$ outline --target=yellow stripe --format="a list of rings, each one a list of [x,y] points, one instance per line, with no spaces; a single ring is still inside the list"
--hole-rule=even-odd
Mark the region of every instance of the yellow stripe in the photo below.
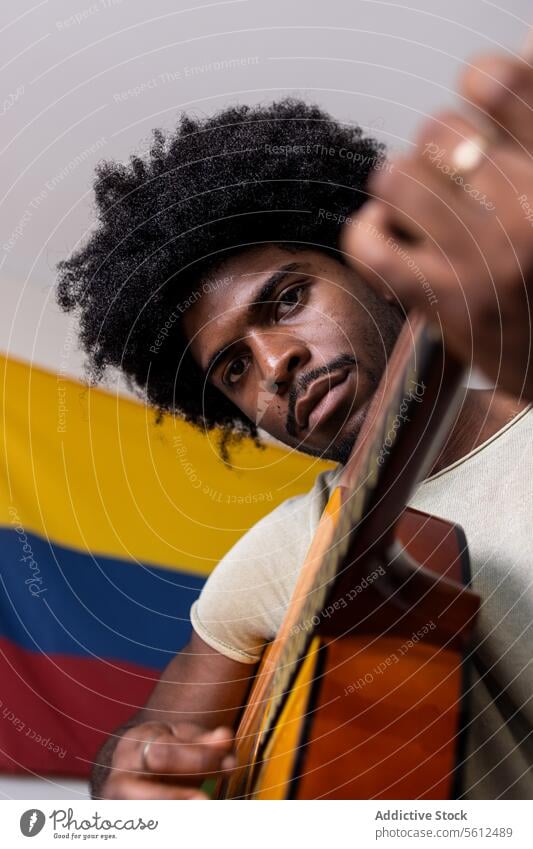
[[[146,406],[97,390],[17,361],[0,357],[0,396],[2,400],[2,432],[0,436],[0,523],[9,524],[17,518],[26,530],[40,534],[60,544],[108,555],[155,563],[172,568],[181,568],[200,574],[208,574],[220,558],[251,525],[285,499],[308,490],[325,463],[271,446],[259,451],[248,441],[231,452],[235,470],[228,469],[217,456],[216,435],[206,436],[184,422],[170,417],[157,426],[153,411]]]
[[[264,760],[254,786],[253,799],[287,799],[291,788],[290,783],[294,775],[294,770],[300,746],[305,745],[302,736],[305,720],[312,721],[313,717],[309,717],[309,702],[316,675],[318,653],[321,643],[319,638],[314,637],[311,642],[302,661],[294,683],[283,707],[263,756]]]

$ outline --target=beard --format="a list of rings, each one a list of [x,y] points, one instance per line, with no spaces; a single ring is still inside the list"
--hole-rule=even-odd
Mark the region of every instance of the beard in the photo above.
[[[331,446],[331,450],[324,453],[324,458],[327,459],[332,460],[342,465],[346,465],[352,453],[359,434],[360,428],[359,428],[350,433],[341,434]]]
[[[303,443],[297,446],[298,450],[308,455],[335,462],[345,466],[352,453],[360,431],[360,427],[350,432],[339,434],[337,438],[324,450],[315,449]]]

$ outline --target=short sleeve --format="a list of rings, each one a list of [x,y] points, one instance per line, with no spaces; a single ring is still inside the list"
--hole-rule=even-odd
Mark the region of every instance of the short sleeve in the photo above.
[[[253,526],[233,547],[220,562],[208,579],[199,598],[191,608],[191,622],[196,633],[210,646],[225,656],[240,662],[252,664],[258,661],[266,643],[274,638],[279,628],[291,597],[296,580],[327,500],[334,470],[319,475],[312,490],[307,494],[290,499],[283,503]]]

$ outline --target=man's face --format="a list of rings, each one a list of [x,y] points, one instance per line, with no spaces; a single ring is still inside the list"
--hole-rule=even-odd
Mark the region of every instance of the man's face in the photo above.
[[[277,439],[302,451],[342,462],[346,461],[401,325],[401,317],[396,308],[376,294],[349,269],[333,258],[317,250],[291,251],[273,245],[254,249],[231,259],[201,287],[202,295],[184,314],[183,324],[193,357],[208,380],[238,407],[248,418]]]

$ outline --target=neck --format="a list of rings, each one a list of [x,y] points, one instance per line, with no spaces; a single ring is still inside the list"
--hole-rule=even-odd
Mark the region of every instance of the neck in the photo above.
[[[430,474],[434,474],[461,459],[489,439],[503,427],[522,410],[526,407],[527,403],[523,402],[496,390],[477,390],[467,389],[462,403],[449,436],[446,441],[431,470]]]

